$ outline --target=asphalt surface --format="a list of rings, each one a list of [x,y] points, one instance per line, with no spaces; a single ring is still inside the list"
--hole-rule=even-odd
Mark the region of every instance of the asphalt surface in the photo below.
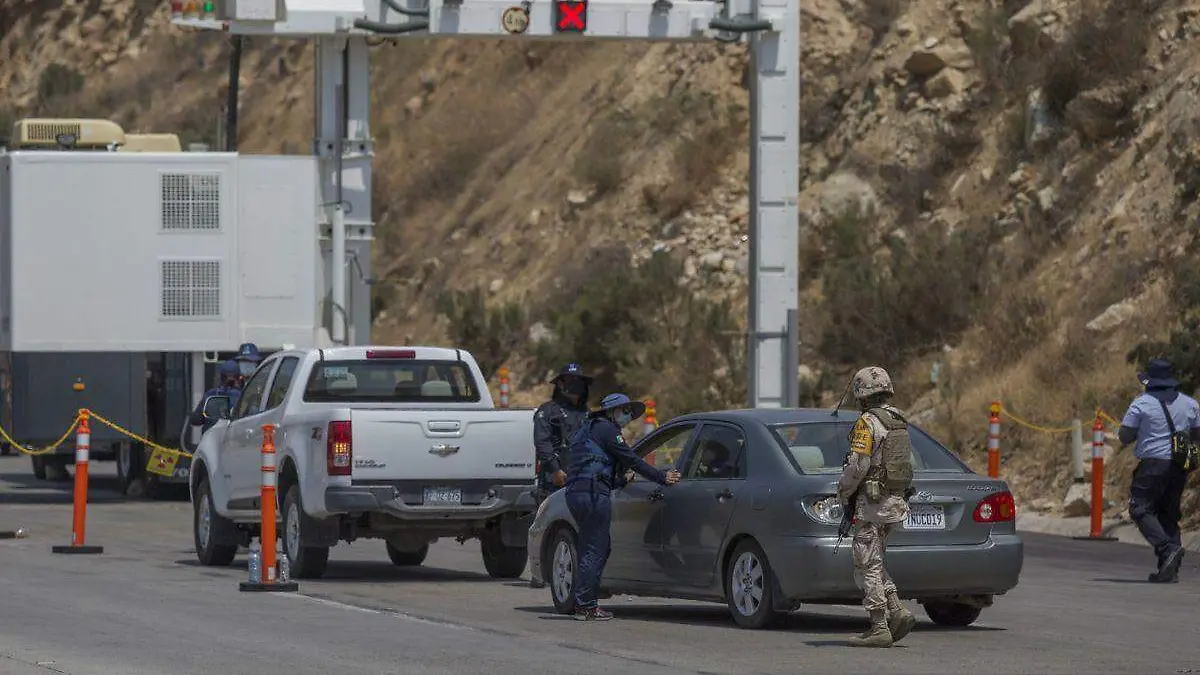
[[[124,500],[116,493],[113,463],[94,463],[86,542],[105,547],[102,556],[53,555],[51,545],[70,544],[70,485],[33,481],[27,457],[0,457],[0,531],[26,527],[27,538],[0,541],[0,675],[201,675],[251,673],[257,675],[396,674],[485,675],[618,672],[643,674],[716,673],[1174,673],[1200,672],[1200,643],[1194,617],[1200,606],[1200,555],[1185,561],[1179,585],[1146,584],[1152,558],[1148,549],[1127,544],[1080,541],[1026,533],[1026,559],[1020,585],[989,608],[974,626],[964,629],[936,628],[914,603],[921,624],[892,650],[864,650],[845,647],[845,638],[866,628],[865,613],[853,607],[810,607],[794,613],[782,629],[756,632],[737,628],[721,605],[616,596],[605,604],[618,616],[612,622],[580,624],[554,613],[547,589],[531,590],[524,582],[491,580],[484,573],[477,542],[438,542],[421,568],[396,568],[388,562],[382,541],[362,541],[334,548],[327,579],[301,582],[298,594],[241,593],[237,584],[246,576],[244,555],[230,568],[199,567],[191,546],[191,510],[187,501]]]

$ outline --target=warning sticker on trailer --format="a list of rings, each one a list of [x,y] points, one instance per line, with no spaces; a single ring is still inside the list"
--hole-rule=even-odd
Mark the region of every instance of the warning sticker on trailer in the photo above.
[[[146,467],[147,472],[168,477],[173,476],[179,457],[177,454],[160,449],[155,449],[151,455]]]

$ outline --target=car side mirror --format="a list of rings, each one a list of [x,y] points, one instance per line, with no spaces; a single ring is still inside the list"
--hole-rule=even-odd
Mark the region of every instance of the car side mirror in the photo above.
[[[204,415],[211,419],[228,419],[229,415],[229,397],[222,395],[213,395],[205,398],[202,408]]]

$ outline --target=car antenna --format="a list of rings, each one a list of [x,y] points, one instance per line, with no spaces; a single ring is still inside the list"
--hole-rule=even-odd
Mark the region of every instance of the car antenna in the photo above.
[[[850,389],[851,385],[853,381],[853,376],[847,382],[836,407],[831,415],[833,417],[837,417],[841,406],[844,402],[846,396]]]

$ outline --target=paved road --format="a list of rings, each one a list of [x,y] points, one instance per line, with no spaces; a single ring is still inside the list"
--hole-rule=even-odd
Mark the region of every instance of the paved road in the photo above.
[[[491,580],[483,572],[476,542],[436,544],[423,568],[393,568],[380,541],[363,541],[334,548],[328,579],[301,582],[300,594],[244,594],[236,586],[245,574],[244,558],[225,570],[199,567],[191,549],[190,505],[185,502],[124,501],[113,492],[112,463],[98,463],[86,541],[106,547],[103,556],[51,555],[50,545],[70,542],[69,485],[32,482],[25,457],[0,457],[0,529],[29,528],[29,538],[0,542],[0,674],[155,675],[385,673],[463,675],[620,672],[650,675],[674,673],[956,673],[969,672],[1106,673],[1197,672],[1200,662],[1194,619],[1200,600],[1200,555],[1185,563],[1181,584],[1165,586],[1144,583],[1151,556],[1146,548],[1117,543],[1082,542],[1030,534],[1021,584],[968,629],[945,630],[924,622],[893,650],[857,650],[843,646],[845,637],[866,627],[858,608],[815,607],[792,615],[783,630],[749,631],[734,627],[723,606],[617,596],[608,602],[618,619],[605,624],[578,624],[553,613],[547,590],[531,590],[522,583]]]

